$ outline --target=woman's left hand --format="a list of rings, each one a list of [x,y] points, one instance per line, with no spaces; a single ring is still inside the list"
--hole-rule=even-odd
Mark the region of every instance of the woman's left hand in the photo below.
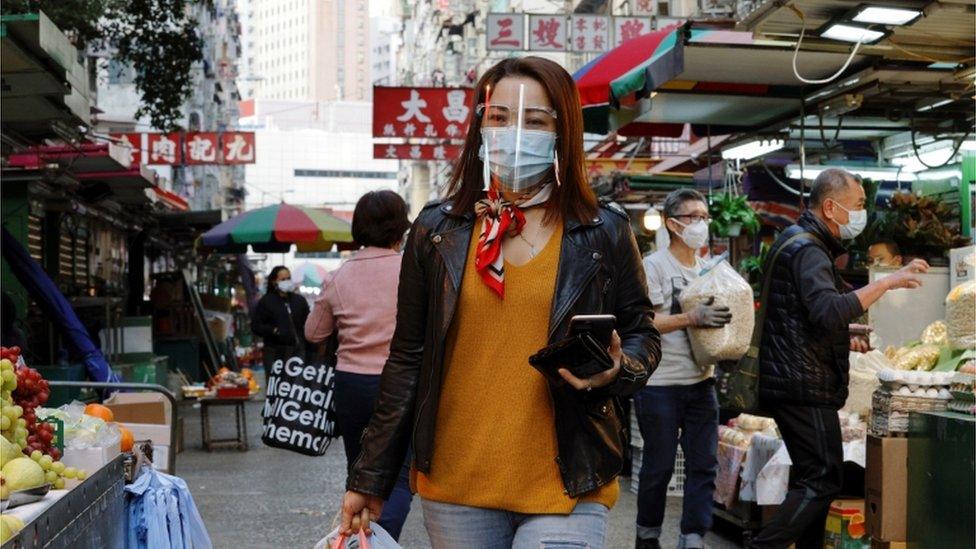
[[[587,391],[605,386],[611,384],[617,377],[621,368],[622,352],[621,339],[615,329],[612,334],[611,342],[608,352],[613,361],[613,367],[610,369],[588,378],[582,379],[578,378],[571,373],[568,369],[562,368],[558,370],[561,376],[572,386],[578,390],[585,390]]]

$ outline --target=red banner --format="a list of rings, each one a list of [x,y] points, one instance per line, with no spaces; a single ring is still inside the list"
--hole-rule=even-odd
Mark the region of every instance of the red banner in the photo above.
[[[151,133],[147,134],[148,139],[147,144],[147,156],[146,163],[152,165],[159,165],[163,164],[174,165],[182,164],[182,150],[180,144],[180,133],[174,132],[172,133]]]
[[[111,134],[113,138],[120,140],[120,144],[128,143],[132,146],[133,156],[133,166],[142,163],[153,165],[164,165],[245,164],[254,163],[256,159],[256,144],[254,132],[174,132],[170,133],[133,133]],[[142,145],[143,135],[147,137],[145,149]]]
[[[226,132],[221,135],[222,147],[222,164],[247,164],[256,162],[256,149],[255,136],[254,132]]]
[[[384,144],[383,144],[374,144],[374,159],[381,159],[426,160],[453,160],[459,157],[462,146],[447,144],[439,145]]]
[[[214,164],[218,163],[218,154],[220,148],[218,138],[218,134],[214,132],[188,132],[185,134],[184,147],[184,151],[185,163],[189,165],[206,164]]]
[[[463,139],[466,133],[471,112],[472,90],[468,88],[419,88],[397,87],[373,87],[373,137]]]

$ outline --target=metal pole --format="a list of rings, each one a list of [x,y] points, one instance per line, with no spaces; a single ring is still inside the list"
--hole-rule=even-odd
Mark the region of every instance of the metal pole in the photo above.
[[[799,211],[802,213],[805,209],[804,195],[805,185],[805,165],[806,161],[805,154],[805,101],[801,97],[800,104],[800,157],[799,161],[800,165],[800,183],[799,188],[800,192],[799,197]]]
[[[103,389],[126,389],[140,391],[150,391],[163,394],[170,402],[171,406],[170,415],[170,447],[168,453],[168,474],[175,474],[176,450],[175,452],[177,413],[177,402],[173,393],[167,388],[157,384],[137,383],[130,383],[126,382],[120,383],[84,381],[70,381],[50,380],[48,386],[57,387]]]

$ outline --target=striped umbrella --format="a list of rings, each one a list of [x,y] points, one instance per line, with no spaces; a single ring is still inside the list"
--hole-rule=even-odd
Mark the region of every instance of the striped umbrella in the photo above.
[[[282,203],[245,212],[218,225],[202,235],[201,242],[203,246],[224,252],[243,252],[249,244],[257,252],[276,253],[289,251],[291,244],[296,244],[300,252],[329,251],[335,243],[352,242],[351,227],[349,223],[333,215],[327,210]]]
[[[640,99],[647,98],[654,89],[682,71],[681,60],[667,55],[680,38],[680,24],[674,24],[665,28],[636,37],[599,56],[576,72],[573,76],[580,94],[586,131],[603,134],[620,128],[639,116],[642,111],[638,108],[620,108],[636,106]],[[677,131],[680,135],[680,124]]]
[[[306,262],[297,266],[292,272],[292,280],[296,281],[300,286],[315,287],[321,287],[327,275],[327,270],[319,264],[310,262]]]

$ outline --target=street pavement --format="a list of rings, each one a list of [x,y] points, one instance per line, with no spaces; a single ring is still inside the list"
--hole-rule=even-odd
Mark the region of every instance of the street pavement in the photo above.
[[[310,457],[264,446],[260,440],[260,403],[249,403],[246,411],[250,450],[246,452],[229,449],[219,450],[209,453],[201,449],[199,409],[184,401],[179,408],[185,424],[185,450],[177,456],[176,474],[187,481],[216,548],[310,548],[334,526],[344,488],[346,462],[340,439],[336,441],[323,457]],[[636,513],[636,497],[630,490],[630,478],[623,478],[620,500],[611,513],[608,549],[627,549],[634,547],[634,521]],[[416,497],[400,542],[405,549],[430,547],[423,524],[419,501]],[[214,438],[233,437],[234,431],[233,407],[211,407],[211,428]],[[670,498],[662,541],[662,547],[676,547],[681,498]],[[717,549],[739,547],[734,531],[724,537],[712,532],[706,539],[707,547]]]

